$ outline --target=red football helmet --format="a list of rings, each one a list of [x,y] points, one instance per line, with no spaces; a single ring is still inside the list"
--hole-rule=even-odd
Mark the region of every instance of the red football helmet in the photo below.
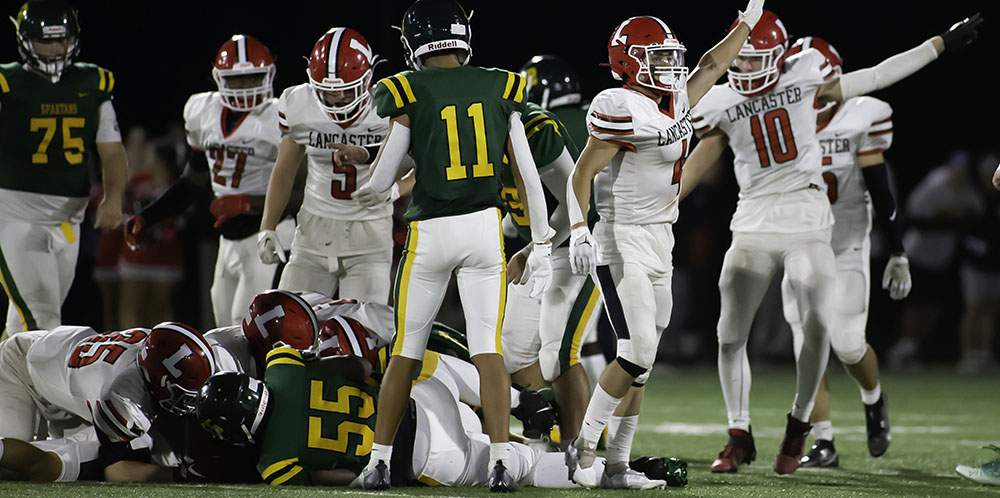
[[[761,18],[742,47],[733,65],[728,71],[729,86],[739,94],[750,96],[763,93],[768,90],[778,81],[788,49],[788,34],[782,22],[772,11],[764,10]],[[735,29],[739,23],[737,19],[729,30]]]
[[[279,341],[295,349],[316,351],[319,347],[318,332],[318,320],[310,305],[297,294],[283,290],[269,290],[255,296],[249,307],[248,313],[242,323],[242,329],[249,342],[251,352],[256,360],[259,372],[263,372],[266,365],[266,355],[273,347]]]
[[[363,36],[352,28],[336,27],[326,32],[315,44],[311,52],[307,72],[310,85],[313,89],[318,105],[335,123],[346,123],[352,121],[363,111],[370,98],[370,88],[374,65],[378,59]]]
[[[378,365],[377,352],[375,348],[375,341],[370,335],[369,331],[359,322],[352,318],[344,316],[334,316],[320,324],[320,353],[322,357],[333,356],[357,356],[366,360],[374,367]]]
[[[616,28],[608,43],[609,63],[614,77],[629,84],[646,87],[661,95],[666,93],[686,90],[686,81],[688,70],[684,63],[685,48],[668,26],[658,18],[649,16],[638,16],[627,19]]]
[[[834,47],[824,40],[816,37],[803,37],[796,41],[787,52],[787,57],[790,57],[807,49],[812,48],[816,49],[823,54],[829,64],[836,75],[842,74],[842,59],[839,53]],[[839,102],[832,101],[827,103],[818,110],[822,112],[839,104]]]
[[[177,415],[185,415],[194,412],[194,402],[199,390],[204,383],[216,370],[216,366],[214,354],[208,342],[197,330],[178,322],[162,322],[154,327],[145,339],[137,357],[138,366],[154,400],[162,409]]]
[[[238,34],[226,41],[219,50],[215,59],[212,74],[222,98],[223,105],[230,109],[242,112],[251,111],[265,104],[273,95],[273,83],[276,71],[275,61],[266,46],[251,36]]]

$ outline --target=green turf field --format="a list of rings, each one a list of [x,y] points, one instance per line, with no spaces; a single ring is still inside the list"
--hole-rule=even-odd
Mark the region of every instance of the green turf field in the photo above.
[[[1000,442],[1000,397],[1000,377],[962,377],[943,369],[883,375],[883,389],[887,393],[894,439],[886,455],[876,460],[867,454],[863,414],[857,388],[838,366],[831,370],[833,414],[840,468],[825,470],[801,469],[791,476],[779,477],[771,470],[793,395],[794,371],[789,367],[760,367],[755,368],[751,410],[759,459],[735,475],[712,475],[707,468],[726,442],[726,416],[715,370],[709,366],[674,368],[658,365],[654,379],[650,382],[632,455],[650,454],[681,457],[689,462],[689,486],[683,489],[643,492],[523,489],[522,496],[603,496],[670,495],[698,497],[827,497],[872,496],[884,497],[947,496],[961,497],[998,496],[1000,487],[984,486],[957,476],[953,468],[960,463],[984,463],[994,454],[977,446]],[[76,484],[0,483],[0,497],[26,496],[49,497],[130,496],[166,497],[291,496],[489,496],[486,488],[395,488],[385,493],[360,493],[355,491],[299,488],[273,489],[262,486],[220,486]]]

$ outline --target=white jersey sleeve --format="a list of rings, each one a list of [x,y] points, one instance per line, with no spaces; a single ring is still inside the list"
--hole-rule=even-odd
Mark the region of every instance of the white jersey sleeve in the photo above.
[[[184,107],[183,114],[184,123],[187,142],[190,147],[197,152],[204,153],[206,148],[204,141],[202,125],[199,116],[204,113],[210,101],[215,94],[212,92],[193,94],[187,101]]]
[[[242,325],[234,325],[210,330],[203,335],[211,346],[216,358],[217,371],[234,371],[246,374],[257,379],[256,362],[250,350],[249,343],[242,330]]]
[[[393,308],[388,305],[376,303],[359,302],[352,299],[340,300],[334,300],[328,297],[320,301],[309,301],[320,323],[337,316],[345,316],[355,319],[363,325],[372,333],[376,348],[386,345],[391,341],[395,329]]]
[[[333,160],[333,146],[338,143],[359,146],[380,144],[388,133],[389,125],[388,119],[378,117],[370,103],[353,122],[340,124],[336,123],[319,107],[313,89],[307,84],[301,84],[287,89],[281,94],[280,105],[281,135],[305,147],[308,160],[308,172],[302,209],[314,215],[330,219],[358,221],[380,219],[392,216],[392,206],[389,202],[373,207],[363,207],[350,197],[352,193],[370,180],[371,165],[365,164],[349,165],[336,165]]]
[[[681,169],[689,151],[689,144],[693,129],[686,94],[668,96],[660,103],[645,95],[631,89],[615,88],[602,91],[592,102],[587,115],[588,130],[592,137],[617,145],[621,148],[610,164],[597,174],[594,183],[596,207],[603,221],[631,224],[670,223],[676,221]]]
[[[857,155],[862,156],[886,151],[891,147],[893,135],[892,112],[890,105],[880,100],[870,97],[861,99],[866,109],[866,114],[871,120],[863,137]]]

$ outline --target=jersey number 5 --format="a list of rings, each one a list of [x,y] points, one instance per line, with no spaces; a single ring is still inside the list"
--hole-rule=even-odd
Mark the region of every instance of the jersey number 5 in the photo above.
[[[337,165],[335,158],[330,160],[333,162],[333,173],[343,174],[345,178],[341,181],[336,179],[331,180],[331,197],[338,199],[351,199],[351,195],[356,189],[356,177],[357,171],[355,166],[351,165]]]
[[[82,163],[85,151],[83,138],[71,136],[73,128],[85,128],[85,118],[79,117],[63,117],[61,126],[64,155],[69,164],[74,165]],[[43,135],[36,152],[32,154],[32,164],[47,164],[49,160],[47,150],[55,134],[56,129],[60,127],[58,123],[60,118],[53,117],[49,118],[31,118],[29,124],[31,132],[43,131]]]
[[[467,167],[462,162],[458,126],[457,109],[455,105],[448,105],[440,111],[441,120],[445,121],[448,141],[449,159],[449,165],[446,170],[446,180],[459,180],[468,178]],[[493,165],[489,160],[485,130],[485,122],[482,102],[477,102],[470,105],[466,110],[468,117],[472,119],[475,134],[476,148],[476,162],[472,165],[473,177],[491,177],[495,174]]]
[[[771,164],[771,156],[777,164],[789,161],[797,157],[797,150],[787,109],[779,108],[767,112],[763,116],[763,128],[766,128],[767,135],[766,140],[762,131],[761,119],[755,115],[750,117],[750,124],[761,166],[768,168]]]
[[[374,438],[374,433],[369,426],[355,421],[345,420],[336,425],[336,438],[330,438],[323,435],[322,417],[308,416],[308,437],[307,444],[309,448],[322,449],[344,454],[348,453],[349,434],[361,435],[361,442],[354,448],[354,456],[363,456],[370,453]],[[309,405],[310,409],[348,415],[351,413],[351,397],[361,399],[361,404],[357,414],[357,419],[366,419],[374,415],[375,411],[374,399],[368,394],[353,386],[343,385],[338,388],[336,400],[332,401],[323,398],[324,385],[323,381],[312,379],[310,383],[310,392]]]

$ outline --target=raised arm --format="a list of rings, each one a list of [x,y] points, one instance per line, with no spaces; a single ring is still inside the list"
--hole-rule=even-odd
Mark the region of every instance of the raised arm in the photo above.
[[[984,19],[977,14],[952,25],[943,35],[933,37],[918,46],[884,60],[875,66],[851,72],[829,82],[820,88],[817,98],[820,104],[835,101],[840,101],[888,87],[916,72],[933,61],[945,51],[958,49],[974,42],[978,37],[978,31]]]
[[[737,27],[729,32],[726,37],[702,56],[697,66],[691,73],[688,78],[687,86],[689,102],[692,107],[702,98],[731,65],[755,25],[762,15],[764,0],[749,0],[746,11],[738,13],[740,22]]]

